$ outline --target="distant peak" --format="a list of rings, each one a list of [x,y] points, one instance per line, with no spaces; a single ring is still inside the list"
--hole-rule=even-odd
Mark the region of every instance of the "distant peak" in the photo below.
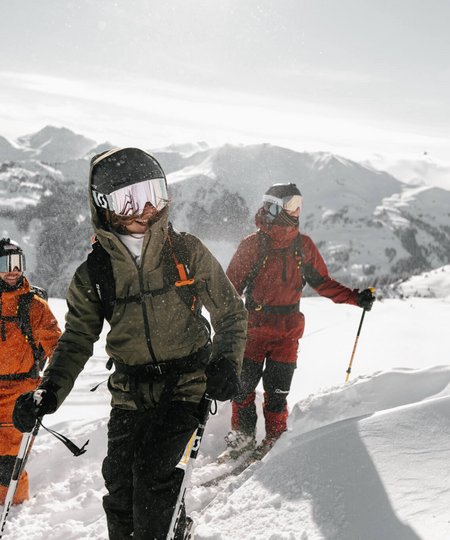
[[[19,137],[18,142],[23,148],[34,152],[36,158],[42,161],[53,162],[60,162],[79,158],[86,154],[89,150],[97,145],[95,141],[84,136],[76,133],[65,127],[59,127],[48,125],[37,132]]]
[[[330,152],[321,151],[312,153],[315,158],[315,163],[328,164],[340,164],[348,167],[353,165],[355,163],[350,160],[341,156],[332,153]]]
[[[30,143],[32,140],[52,137],[57,134],[63,134],[67,135],[71,134],[74,135],[76,134],[67,128],[63,127],[58,127],[50,125],[46,125],[45,127],[33,133],[30,133],[19,137],[18,140],[20,143],[25,144]]]

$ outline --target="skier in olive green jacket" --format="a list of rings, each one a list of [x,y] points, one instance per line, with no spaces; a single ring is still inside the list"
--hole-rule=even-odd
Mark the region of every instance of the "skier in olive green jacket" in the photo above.
[[[66,327],[39,388],[40,405],[33,392],[22,395],[16,403],[14,418],[15,426],[22,431],[30,431],[38,417],[55,411],[69,394],[77,377],[92,354],[106,316],[110,323],[105,349],[116,367],[109,379],[112,407],[108,430],[108,452],[103,464],[103,473],[108,494],[103,498],[110,540],[120,540],[132,537],[137,540],[166,538],[180,483],[177,464],[191,435],[198,425],[198,406],[206,391],[211,398],[224,401],[232,398],[239,389],[239,379],[246,336],[247,313],[240,298],[217,261],[204,245],[193,235],[174,232],[168,220],[167,184],[163,170],[152,156],[136,148],[123,148],[105,152],[92,159],[90,177],[90,198],[92,218],[97,240],[93,252],[100,250],[112,267],[114,300],[111,314],[107,315],[98,285],[87,260],[76,271],[67,294]],[[208,310],[215,334],[211,344],[209,325],[200,312],[201,304]]]

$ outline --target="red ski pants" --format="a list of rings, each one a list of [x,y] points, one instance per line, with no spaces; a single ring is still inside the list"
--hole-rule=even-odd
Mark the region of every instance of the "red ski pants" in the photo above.
[[[287,400],[296,364],[275,361],[271,357],[261,361],[256,361],[249,358],[244,358],[243,367],[241,375],[242,392],[232,401],[232,429],[242,431],[249,434],[255,433],[257,420],[257,416],[255,400],[255,391],[261,379],[263,380],[264,394],[263,412],[265,421],[266,438],[278,438],[286,429],[288,415]]]

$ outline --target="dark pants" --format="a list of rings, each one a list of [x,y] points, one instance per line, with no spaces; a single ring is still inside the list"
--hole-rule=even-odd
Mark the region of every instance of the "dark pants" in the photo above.
[[[162,540],[166,538],[183,475],[182,471],[176,468],[191,435],[198,425],[198,405],[186,402],[171,402],[164,421],[161,425],[155,421],[154,411],[130,411],[116,408],[112,409],[108,426],[108,451],[102,469],[108,494],[103,498],[103,505],[106,513],[110,540],[123,540],[131,537],[132,532],[134,540]]]
[[[242,388],[240,394],[233,399],[232,406],[232,428],[250,434],[254,434],[256,428],[257,416],[255,401],[255,391],[262,377],[264,390],[264,402],[263,407],[266,429],[266,437],[271,438],[277,438],[285,431],[288,414],[287,407],[287,400],[296,364],[279,362],[268,358],[265,362],[255,361],[244,357],[241,379]]]

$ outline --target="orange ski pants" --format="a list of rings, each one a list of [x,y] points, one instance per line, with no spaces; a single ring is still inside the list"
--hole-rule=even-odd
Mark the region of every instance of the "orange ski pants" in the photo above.
[[[23,434],[14,428],[12,424],[12,415],[15,403],[17,399],[22,393],[34,390],[38,382],[34,379],[26,379],[19,381],[0,381],[0,504],[4,503],[14,466],[15,460],[19,450]],[[27,473],[24,471],[20,477],[15,495],[13,500],[13,504],[20,504],[29,498],[29,486]]]

